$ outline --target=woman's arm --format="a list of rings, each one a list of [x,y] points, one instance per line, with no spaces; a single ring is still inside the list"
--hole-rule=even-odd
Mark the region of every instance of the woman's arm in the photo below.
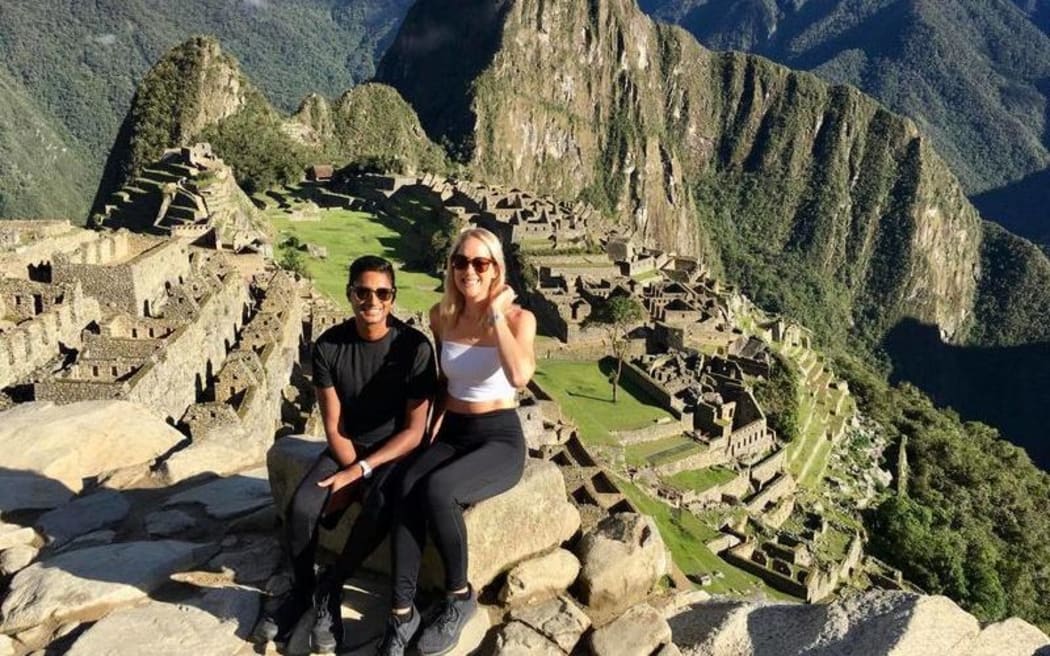
[[[430,310],[429,314],[430,326],[435,342],[435,350],[438,366],[438,380],[430,428],[430,441],[433,442],[439,432],[446,406],[447,380],[441,368],[441,326],[439,305],[435,304]]]
[[[536,321],[534,315],[529,311],[511,304],[515,296],[511,287],[505,287],[490,304],[489,320],[494,330],[501,363],[508,380],[517,388],[524,388],[532,378],[536,368],[534,349],[534,342],[536,331]]]

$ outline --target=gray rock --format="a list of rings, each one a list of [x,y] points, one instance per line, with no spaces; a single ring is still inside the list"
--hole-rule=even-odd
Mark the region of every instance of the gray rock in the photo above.
[[[148,464],[186,439],[182,434],[152,414],[143,406],[125,401],[108,400],[79,402],[60,406],[47,402],[24,403],[0,414],[0,453],[4,453],[4,468],[35,473],[43,478],[59,482],[74,493],[82,491],[84,479],[99,477],[107,472],[139,466],[145,474]]]
[[[555,548],[574,534],[580,526],[579,511],[568,501],[563,476],[554,463],[529,458],[521,481],[511,490],[472,506],[464,514],[470,556],[468,578],[475,587],[480,588],[491,582],[496,576],[522,561]],[[267,461],[274,501],[279,511],[287,508],[290,497],[307,469],[325,447],[324,442],[301,437],[285,437],[278,440],[268,453]],[[334,552],[340,551],[355,513],[347,512],[336,531],[320,533],[320,546]],[[426,564],[423,569],[433,576],[436,570]],[[385,562],[368,561],[381,568]]]
[[[655,583],[668,572],[670,561],[667,550],[653,520],[649,517],[633,513],[619,513],[604,519],[581,539],[578,551],[582,566],[579,578],[582,601],[592,608],[607,612],[615,612],[633,605],[647,596]]]
[[[193,516],[183,510],[173,509],[153,512],[146,517],[145,524],[146,529],[150,536],[170,537],[178,535],[195,526],[197,521]]]
[[[66,503],[74,496],[74,492],[62,482],[45,478],[34,472],[16,471],[1,471],[0,476],[0,513],[14,512],[20,510],[40,510],[58,507]]]
[[[986,626],[980,633],[965,653],[965,656],[1030,656],[1050,644],[1050,638],[1036,627],[1018,618],[1012,618]]]
[[[570,598],[563,596],[534,605],[513,609],[510,614],[511,619],[521,622],[550,640],[567,653],[572,651],[582,635],[591,625],[591,620]]]
[[[37,555],[39,551],[36,547],[28,545],[22,545],[9,548],[0,553],[0,576],[9,576],[23,569],[30,564]]]
[[[897,656],[927,656],[931,654],[965,654],[978,643],[979,625],[976,619],[945,597],[886,591],[867,591],[825,606],[736,602],[705,602],[669,619],[674,641],[684,654],[691,656],[745,656],[772,653],[818,653],[832,656],[854,654],[893,654]],[[999,653],[1007,653],[1012,637],[1000,634]]]
[[[225,549],[209,561],[206,566],[209,570],[220,571],[229,571],[233,573],[235,582],[241,584],[256,584],[264,582],[274,573],[282,559],[282,547],[277,537],[270,535],[241,537],[234,546]]]
[[[40,517],[35,526],[46,538],[51,546],[57,547],[75,538],[100,528],[117,524],[126,517],[130,509],[130,504],[120,492],[113,490],[102,490],[81,498],[49,512]]]
[[[660,612],[647,604],[640,604],[631,608],[618,618],[597,630],[591,636],[591,648],[594,656],[650,656],[662,646],[671,642],[672,633],[669,625]]]
[[[548,639],[530,627],[520,622],[513,621],[501,627],[497,636],[495,654],[497,656],[564,656],[564,652]]]
[[[227,519],[254,511],[266,506],[272,502],[267,472],[263,467],[203,484],[174,495],[166,500],[162,507],[168,508],[183,504],[199,504],[209,516],[216,519]]]
[[[0,632],[9,633],[32,627],[47,621],[58,621],[104,610],[108,606],[130,603],[141,599],[167,580],[171,573],[192,567],[215,552],[214,546],[172,541],[136,542],[87,548],[61,554],[33,564],[19,572],[11,581],[9,591],[0,608]]]
[[[500,601],[512,605],[555,595],[566,590],[576,578],[580,570],[580,563],[572,553],[561,548],[550,553],[518,564],[508,572],[505,583],[500,592]]]
[[[31,545],[37,538],[37,534],[32,528],[0,522],[0,550],[8,549],[14,547]]]
[[[243,636],[251,627],[258,613],[259,595],[255,592],[237,589],[209,590],[190,600],[179,603],[152,601],[140,606],[118,610],[101,619],[79,637],[68,652],[68,656],[137,656],[141,654],[204,654],[211,655],[234,654],[244,645]]]
[[[5,635],[0,635],[0,656],[14,656],[15,652],[14,642],[13,639]]]
[[[101,529],[81,536],[71,541],[62,547],[59,551],[69,551],[93,546],[106,545],[112,543],[116,536],[116,532],[110,529]]]
[[[226,476],[253,466],[263,460],[272,440],[253,436],[242,430],[210,433],[202,437],[194,435],[194,441],[188,447],[174,453],[165,460],[158,469],[158,475],[163,484],[172,485],[201,474],[212,474],[220,476]]]

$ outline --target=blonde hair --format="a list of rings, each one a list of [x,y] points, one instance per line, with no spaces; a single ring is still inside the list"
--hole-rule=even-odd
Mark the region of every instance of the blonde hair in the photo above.
[[[463,243],[469,238],[473,238],[484,244],[497,268],[497,274],[490,289],[489,298],[493,298],[506,283],[506,272],[505,259],[501,242],[495,234],[484,228],[468,228],[460,233],[450,249],[449,259],[446,263],[443,297],[439,304],[439,318],[442,328],[448,329],[454,326],[463,312],[465,303],[463,295],[455,285],[454,276],[454,270],[451,264],[451,256],[458,254]]]

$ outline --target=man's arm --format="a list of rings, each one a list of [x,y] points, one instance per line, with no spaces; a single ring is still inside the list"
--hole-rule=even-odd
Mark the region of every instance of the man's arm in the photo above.
[[[406,403],[406,422],[404,428],[385,441],[381,447],[364,459],[372,470],[381,465],[402,458],[419,445],[425,430],[429,403],[429,399],[409,399]],[[333,492],[350,485],[363,477],[364,471],[358,460],[351,466],[346,466],[331,476],[318,482],[319,487],[332,486]]]
[[[349,436],[343,434],[340,421],[341,409],[341,404],[334,387],[316,387],[315,391],[320,409],[327,442],[329,449],[339,464],[344,468],[354,463],[357,459],[356,450]]]

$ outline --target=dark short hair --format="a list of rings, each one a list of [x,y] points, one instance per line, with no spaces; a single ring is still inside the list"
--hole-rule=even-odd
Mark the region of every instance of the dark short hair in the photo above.
[[[352,285],[357,280],[359,276],[366,272],[375,272],[387,274],[390,278],[391,282],[391,286],[396,288],[395,271],[393,266],[387,259],[373,255],[365,255],[356,259],[350,264],[348,284]]]

